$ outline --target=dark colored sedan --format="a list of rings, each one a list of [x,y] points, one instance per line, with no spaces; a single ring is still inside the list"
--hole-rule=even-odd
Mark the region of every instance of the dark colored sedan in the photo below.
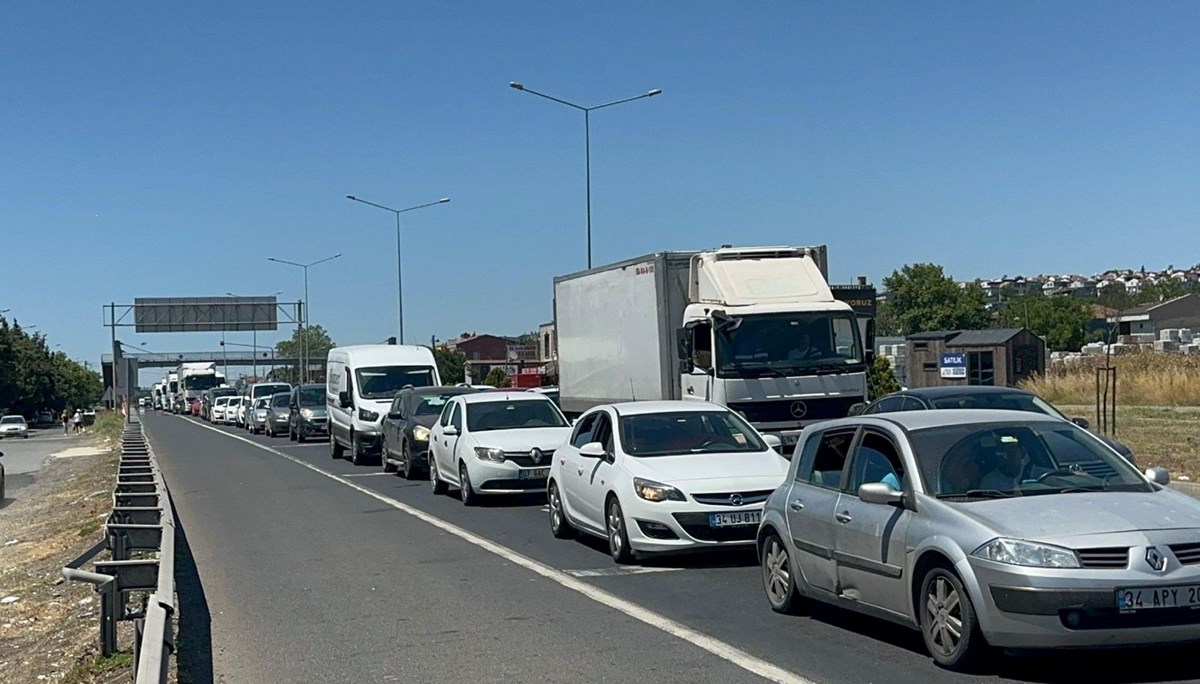
[[[480,391],[470,387],[422,387],[418,388],[407,388],[398,393],[382,423],[382,464],[384,472],[401,472],[406,479],[416,479],[418,475],[428,473],[428,455],[430,430],[451,397]]]
[[[326,400],[326,388],[324,384],[306,384],[296,386],[291,393],[289,401],[290,410],[288,434],[290,440],[302,442],[318,436],[328,438],[329,430]]]
[[[272,438],[287,432],[290,428],[290,403],[291,393],[283,392],[272,396],[269,403],[265,428],[265,433]]]
[[[867,415],[905,411],[949,409],[974,409],[1015,410],[1043,414],[1069,421],[1086,429],[1090,426],[1088,420],[1081,417],[1069,418],[1049,403],[1032,393],[1014,388],[990,386],[944,386],[938,387],[908,389],[881,397],[868,404],[858,404],[851,408],[851,415]],[[1137,464],[1134,455],[1127,446],[1104,435],[1095,436],[1126,458],[1131,464]]]

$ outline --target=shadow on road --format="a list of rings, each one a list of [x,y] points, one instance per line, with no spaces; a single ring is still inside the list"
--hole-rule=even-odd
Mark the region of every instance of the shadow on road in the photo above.
[[[180,684],[214,684],[211,621],[211,616],[198,570],[187,539],[183,524],[175,512],[176,530],[176,554],[175,559],[176,587],[179,604],[177,647],[177,661]]]

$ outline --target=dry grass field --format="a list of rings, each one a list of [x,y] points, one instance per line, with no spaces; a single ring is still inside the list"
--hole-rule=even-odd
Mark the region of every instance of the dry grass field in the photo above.
[[[1117,384],[1116,393],[1118,404],[1124,406],[1200,406],[1200,356],[1160,353],[1138,353],[1111,357],[1117,372]],[[1023,387],[1056,404],[1077,405],[1094,405],[1096,396],[1096,367],[1105,364],[1105,357],[1083,357],[1068,364],[1057,364],[1046,375],[1027,382]]]

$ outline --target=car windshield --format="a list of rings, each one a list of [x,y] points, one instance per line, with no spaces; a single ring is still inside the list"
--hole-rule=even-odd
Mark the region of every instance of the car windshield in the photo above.
[[[1153,491],[1153,487],[1123,458],[1086,431],[1069,423],[1033,422],[1029,423],[968,423],[915,430],[909,434],[926,490],[939,498],[966,501],[984,499],[1096,491]]]
[[[1065,417],[1057,409],[1035,395],[1022,392],[974,392],[961,394],[939,395],[928,399],[935,409],[988,409],[1011,410],[1039,413],[1056,417]]]
[[[256,399],[253,406],[257,409],[268,408],[271,398],[272,397],[261,397],[263,398]]]
[[[715,452],[762,452],[767,450],[767,446],[744,420],[730,411],[686,411],[620,416],[618,422],[622,449],[629,455],[639,457],[667,456]]]
[[[298,393],[298,402],[301,407],[312,407],[323,406],[326,400],[325,393],[325,389],[322,385],[315,387],[305,387],[300,389]]]
[[[738,317],[732,325],[718,325],[715,333],[718,371],[722,377],[757,377],[782,373],[805,373],[828,367],[839,369],[864,362],[856,318],[848,312],[843,314],[809,313],[764,314]]]
[[[271,401],[272,408],[286,408],[289,406],[290,398],[290,394],[282,393],[274,396]]]
[[[357,369],[355,373],[359,394],[365,399],[385,399],[392,398],[405,386],[425,387],[434,385],[433,378],[433,369],[427,366],[391,366],[387,367],[370,367]]]
[[[232,388],[220,388],[212,390],[212,396],[217,397],[222,397],[231,396],[235,394],[236,390]]]
[[[566,427],[568,423],[552,402],[542,399],[526,399],[522,400],[506,400],[471,403],[466,406],[467,429],[472,432],[512,429],[556,427]]]
[[[423,416],[440,415],[446,403],[454,396],[462,393],[444,393],[442,394],[420,395],[414,398],[417,402],[413,414],[417,416]]]
[[[20,416],[6,416],[0,419],[0,424],[25,424],[25,419]]]
[[[251,390],[255,399],[262,397],[269,397],[281,393],[286,393],[291,391],[291,387],[286,384],[271,384],[269,385],[262,385],[256,386]]]

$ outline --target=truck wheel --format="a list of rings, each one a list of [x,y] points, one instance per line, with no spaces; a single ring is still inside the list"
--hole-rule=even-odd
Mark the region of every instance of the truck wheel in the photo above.
[[[357,435],[352,432],[350,436],[351,463],[356,466],[362,465],[365,459],[362,453],[361,442]]]

